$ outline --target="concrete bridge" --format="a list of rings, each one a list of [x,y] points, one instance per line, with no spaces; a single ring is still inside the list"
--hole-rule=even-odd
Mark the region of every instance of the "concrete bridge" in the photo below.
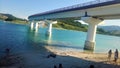
[[[96,33],[97,25],[101,23],[106,19],[120,19],[120,0],[94,0],[96,1],[86,2],[88,3],[79,4],[71,6],[66,7],[53,10],[44,12],[42,13],[35,14],[28,17],[29,21],[33,21],[31,22],[35,21],[52,20],[60,18],[78,17],[82,18],[80,19],[89,24],[87,37],[85,43],[84,49],[89,50],[94,50],[95,43],[95,39]],[[50,28],[50,30],[47,32],[51,33],[52,32],[48,32],[51,31],[52,28]],[[54,21],[49,21],[49,23],[51,23]],[[52,27],[51,25],[50,27]]]

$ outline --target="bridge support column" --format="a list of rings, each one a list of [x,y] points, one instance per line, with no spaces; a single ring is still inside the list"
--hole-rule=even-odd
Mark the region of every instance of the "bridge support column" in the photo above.
[[[30,29],[33,30],[34,26],[34,22],[30,22]]]
[[[51,35],[52,33],[52,24],[56,24],[58,22],[56,21],[45,20],[46,23],[48,23],[48,26],[47,35]]]
[[[89,24],[88,29],[87,37],[84,45],[84,50],[92,50],[93,51],[94,50],[95,42],[96,32],[97,26],[98,24],[103,22],[104,21],[97,18],[89,17],[82,17],[82,20],[85,22]]]
[[[38,23],[34,21],[33,20],[30,24],[30,29],[36,31],[37,33],[38,29]]]
[[[39,25],[36,21],[35,26],[35,30],[37,33]]]
[[[51,35],[52,31],[52,23],[49,23],[47,34],[50,35]]]

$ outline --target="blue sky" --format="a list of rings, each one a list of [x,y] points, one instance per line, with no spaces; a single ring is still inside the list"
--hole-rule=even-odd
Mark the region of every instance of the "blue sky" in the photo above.
[[[63,7],[68,6],[69,6],[82,3],[92,1],[94,0],[0,0],[0,13],[6,13],[13,14],[15,16],[22,18],[26,18],[30,15],[43,12],[46,11],[47,11]],[[107,22],[103,25],[119,25],[120,27],[120,20],[115,20],[113,21],[104,21]]]

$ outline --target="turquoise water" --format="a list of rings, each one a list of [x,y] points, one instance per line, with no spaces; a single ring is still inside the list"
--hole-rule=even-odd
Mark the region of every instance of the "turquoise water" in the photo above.
[[[31,31],[27,25],[21,25],[6,23],[2,21],[0,21],[0,54],[2,54],[6,48],[11,48],[11,49],[13,53],[17,53],[34,52],[42,52],[42,51],[47,49],[43,48],[45,45],[50,46],[52,46],[62,50],[73,50],[82,51],[84,46],[84,42],[86,38],[86,32],[75,31],[69,30],[65,30],[57,29],[53,28],[52,32],[52,36],[50,37],[46,35],[47,28],[39,28],[38,32],[32,31]],[[120,37],[112,36],[103,35],[97,34],[96,39],[95,53],[96,52],[106,52],[110,49],[111,49],[115,50],[116,48],[120,50]]]

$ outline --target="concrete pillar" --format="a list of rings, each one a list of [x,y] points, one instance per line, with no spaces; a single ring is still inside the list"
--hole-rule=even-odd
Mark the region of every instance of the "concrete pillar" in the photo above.
[[[38,30],[39,25],[38,22],[34,21],[30,22],[30,29],[37,32]]]
[[[49,23],[48,30],[48,34],[51,35],[52,31],[52,23]]]
[[[35,30],[37,33],[39,25],[36,21],[35,26]]]
[[[56,21],[45,20],[46,23],[48,23],[48,26],[47,35],[51,35],[52,33],[52,24],[56,24],[58,22]]]
[[[96,31],[97,25],[93,24],[89,24],[88,29],[87,37],[85,42],[84,49],[87,50],[94,50],[95,43]]]
[[[97,19],[99,18],[86,17],[82,17],[81,19],[85,22],[89,24],[88,29],[87,36],[84,47],[85,50],[94,50],[95,42],[96,32],[97,26],[99,23],[103,23],[103,20]]]
[[[50,44],[51,44],[52,40],[51,39],[51,35],[46,36],[48,37],[48,39],[47,43]]]
[[[31,22],[30,25],[31,30],[33,30],[34,26],[34,22]]]

